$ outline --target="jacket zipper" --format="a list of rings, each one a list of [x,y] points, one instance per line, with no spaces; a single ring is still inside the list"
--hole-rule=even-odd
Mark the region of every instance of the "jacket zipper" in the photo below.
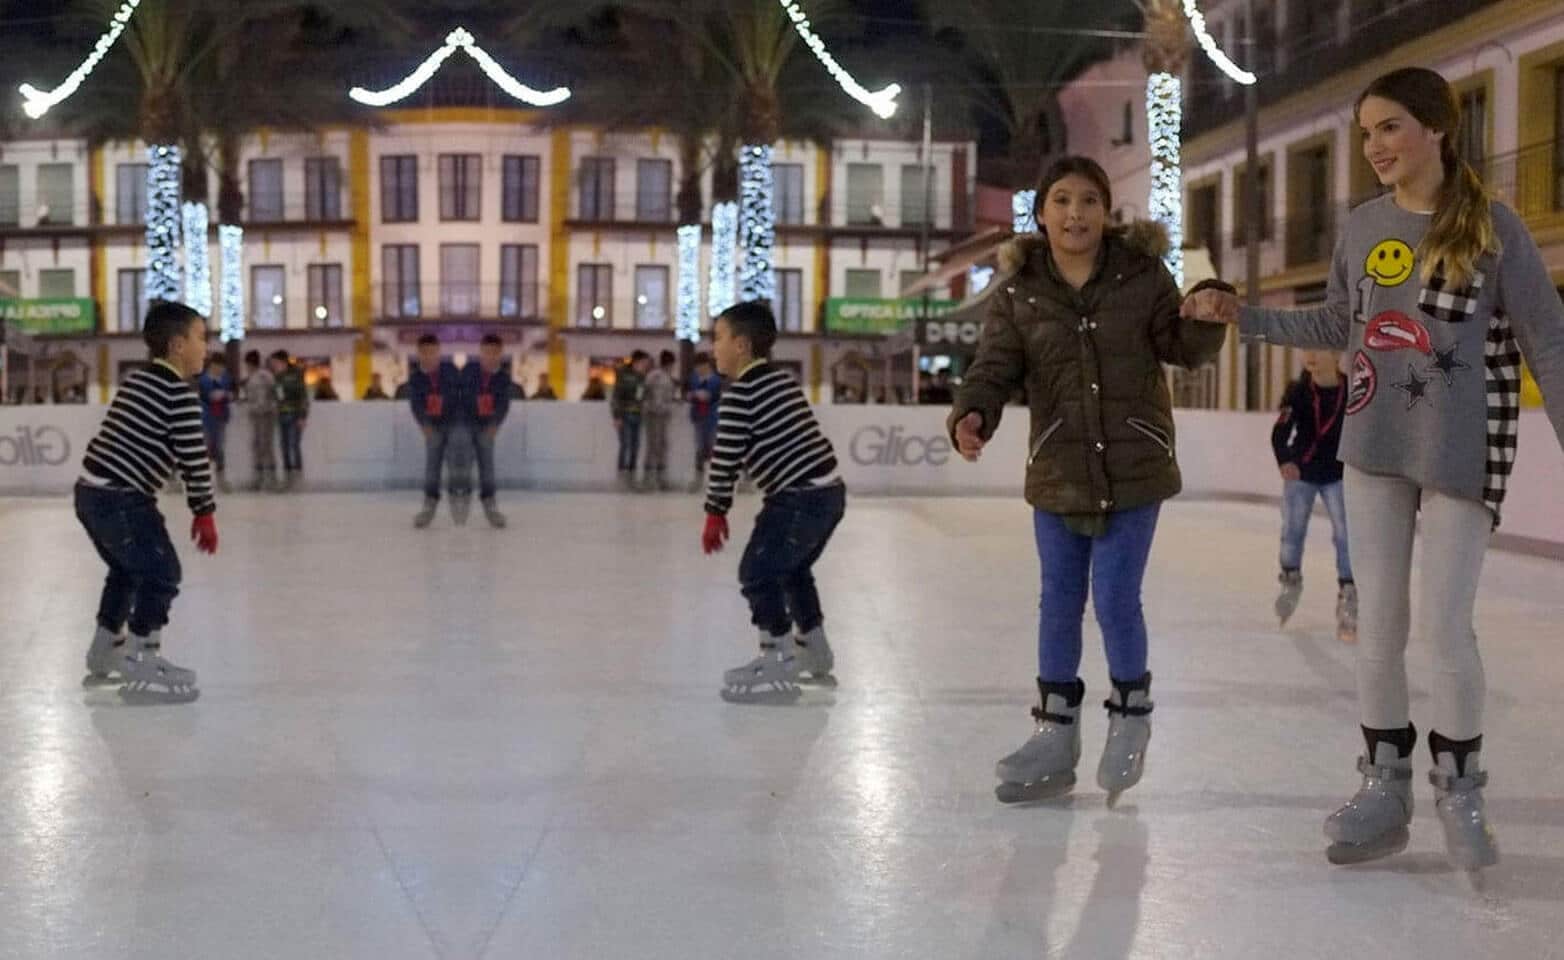
[[[1027,463],[1030,467],[1040,453],[1042,447],[1051,436],[1063,425],[1064,420],[1062,416],[1042,432],[1032,446]]]
[[[1171,442],[1161,430],[1143,419],[1131,417],[1126,421],[1129,426],[1159,445],[1171,458],[1174,454]]]

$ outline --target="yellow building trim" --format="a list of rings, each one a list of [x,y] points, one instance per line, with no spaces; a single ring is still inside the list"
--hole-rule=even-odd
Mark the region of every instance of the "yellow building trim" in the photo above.
[[[817,233],[814,243],[815,255],[816,309],[813,320],[814,328],[817,335],[825,333],[822,325],[831,284],[830,243],[828,232],[823,230]],[[830,149],[815,146],[816,168],[816,215],[830,216],[826,206],[829,197],[832,171],[832,158]],[[812,367],[809,377],[811,403],[819,404],[821,387],[825,375],[822,349],[816,346],[811,355]]]
[[[570,258],[570,235],[565,226],[569,205],[572,166],[571,133],[568,128],[556,128],[551,134],[550,182],[550,257],[547,317],[550,328],[549,342],[549,378],[556,391],[563,392],[566,388],[567,365],[564,341],[559,331],[567,324],[569,303]]]
[[[352,324],[361,331],[355,340],[353,368],[353,396],[363,396],[372,378],[373,340],[371,332],[374,311],[371,274],[372,253],[369,235],[372,217],[369,136],[366,129],[355,129],[349,136],[349,168],[350,200],[354,221],[351,237],[351,310]]]
[[[384,124],[483,124],[506,125],[536,125],[545,120],[545,114],[535,109],[500,107],[428,107],[387,109],[377,112],[377,120]]]

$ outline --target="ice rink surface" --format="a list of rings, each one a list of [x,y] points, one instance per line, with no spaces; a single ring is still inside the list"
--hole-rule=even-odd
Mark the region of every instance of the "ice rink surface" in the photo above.
[[[1403,855],[1353,869],[1326,865],[1321,819],[1356,788],[1357,720],[1350,649],[1335,641],[1328,524],[1315,518],[1302,609],[1285,632],[1273,620],[1278,513],[1261,505],[1176,501],[1165,509],[1146,589],[1157,709],[1145,781],[1110,812],[1093,781],[1107,677],[1095,627],[1089,624],[1081,786],[1067,802],[1011,809],[994,802],[993,764],[1031,732],[1037,568],[1027,508],[1017,499],[855,499],[819,570],[840,682],[786,707],[735,706],[717,698],[721,671],[750,657],[754,642],[734,576],[755,499],[737,510],[729,553],[703,558],[695,498],[521,494],[502,497],[512,528],[410,529],[417,495],[231,497],[219,509],[223,551],[214,561],[182,548],[186,579],[164,650],[201,674],[202,699],[188,706],[126,706],[112,688],[84,688],[82,663],[103,570],[63,499],[0,500],[0,644],[0,956],[23,958],[1012,958],[1543,958],[1564,953],[1564,564],[1493,551],[1483,579],[1477,623],[1490,686],[1484,760],[1493,773],[1488,802],[1503,856],[1480,895],[1446,865],[1420,744],[1412,845]],[[1413,718],[1426,729],[1429,658],[1413,638]],[[190,525],[181,503],[164,501],[177,541]]]

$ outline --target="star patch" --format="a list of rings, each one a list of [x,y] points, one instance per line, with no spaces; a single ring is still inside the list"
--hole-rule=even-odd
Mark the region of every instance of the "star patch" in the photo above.
[[[1441,350],[1435,349],[1434,354],[1435,358],[1429,370],[1431,375],[1436,373],[1442,376],[1447,387],[1454,385],[1454,374],[1458,371],[1471,369],[1470,365],[1458,359],[1456,355],[1457,347],[1453,346],[1447,350]]]
[[[1428,385],[1433,381],[1419,377],[1414,367],[1409,364],[1406,381],[1392,384],[1396,389],[1404,391],[1408,396],[1407,410],[1411,409],[1426,398]]]

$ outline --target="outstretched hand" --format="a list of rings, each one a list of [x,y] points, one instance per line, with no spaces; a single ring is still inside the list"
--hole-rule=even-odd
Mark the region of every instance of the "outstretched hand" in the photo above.
[[[972,410],[958,421],[955,428],[955,434],[958,451],[963,458],[969,462],[977,462],[986,443],[982,436],[983,418],[979,412]]]
[[[1236,295],[1225,290],[1214,288],[1196,289],[1181,304],[1180,317],[1192,320],[1233,325],[1239,323],[1240,300]]]

